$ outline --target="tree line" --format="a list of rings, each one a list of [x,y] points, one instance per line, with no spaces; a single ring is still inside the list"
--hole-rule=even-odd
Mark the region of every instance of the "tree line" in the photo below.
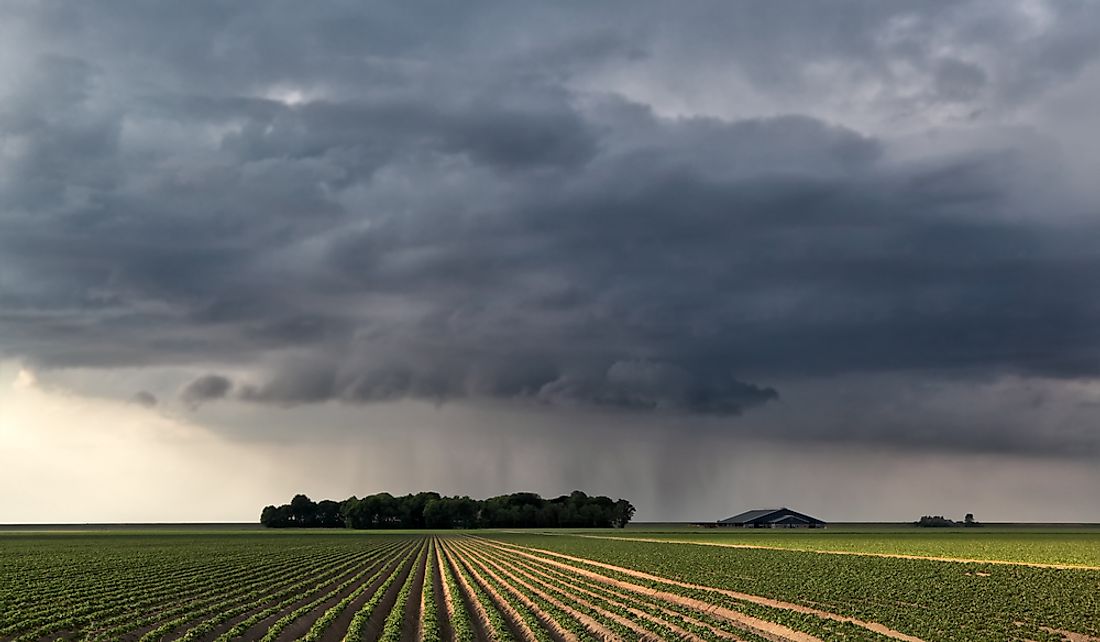
[[[626,499],[613,500],[605,496],[590,496],[577,489],[568,495],[546,500],[536,493],[515,493],[478,500],[465,496],[443,496],[434,491],[398,496],[383,492],[359,498],[353,496],[341,502],[326,500],[315,502],[303,494],[296,495],[289,504],[264,507],[259,520],[263,526],[273,528],[309,527],[314,528],[392,529],[515,528],[595,528],[624,527],[633,517],[636,508]]]
[[[981,526],[981,523],[977,522],[972,513],[967,513],[962,523],[945,517],[941,515],[932,516],[926,515],[922,517],[914,524],[919,527],[953,527],[957,526],[972,527],[976,527]]]

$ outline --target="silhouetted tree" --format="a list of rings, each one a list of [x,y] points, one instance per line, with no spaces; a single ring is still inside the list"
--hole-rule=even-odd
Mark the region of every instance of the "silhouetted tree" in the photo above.
[[[954,521],[941,516],[926,516],[921,517],[915,524],[920,527],[949,527],[959,525]]]
[[[341,510],[341,504],[332,500],[322,500],[316,504],[315,523],[318,527],[331,528],[341,527],[345,526],[344,517]]]
[[[617,528],[624,528],[632,518],[636,509],[629,501],[622,499],[618,499],[614,505],[612,515],[612,523]]]
[[[317,504],[311,500],[304,494],[298,494],[292,500],[290,504],[290,515],[292,520],[296,525],[304,527],[315,525],[317,514]]]
[[[498,496],[479,501],[466,497],[445,497],[436,492],[424,492],[395,497],[388,493],[380,493],[359,498],[353,496],[341,502],[326,500],[315,503],[303,494],[296,495],[288,505],[265,507],[261,514],[261,524],[268,527],[346,527],[360,529],[404,528],[408,529],[486,528],[624,527],[633,517],[635,508],[625,499],[614,500],[605,496],[589,496],[579,490],[547,501],[536,493],[524,492]]]

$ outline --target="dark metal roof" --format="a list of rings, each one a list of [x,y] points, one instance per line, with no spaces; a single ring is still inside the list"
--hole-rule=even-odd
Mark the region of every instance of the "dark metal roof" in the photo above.
[[[752,510],[721,520],[720,523],[744,523],[756,521],[783,509],[759,509],[757,510]]]
[[[720,524],[741,524],[757,522],[775,522],[791,516],[812,523],[824,524],[825,522],[816,518],[800,513],[784,507],[774,509],[762,509],[747,511],[742,513],[719,521]]]
[[[770,517],[767,521],[770,523],[776,523],[788,520],[793,520],[801,522],[807,523],[811,521],[811,519],[802,517],[798,515],[794,514],[784,514],[773,517]]]

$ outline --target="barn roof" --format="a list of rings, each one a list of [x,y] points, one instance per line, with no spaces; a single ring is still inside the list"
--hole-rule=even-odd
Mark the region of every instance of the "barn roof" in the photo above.
[[[792,510],[785,507],[780,508],[751,510],[719,521],[720,524],[741,524],[755,522],[775,522],[791,516],[808,522],[824,524],[822,520]]]
[[[797,514],[785,513],[774,517],[768,517],[767,522],[774,523],[781,522],[787,520],[794,520],[802,522],[807,522],[811,521],[811,518],[801,516]]]
[[[774,508],[772,509],[760,509],[747,511],[737,515],[721,520],[720,523],[742,523],[755,521],[774,513],[779,512],[783,508]]]

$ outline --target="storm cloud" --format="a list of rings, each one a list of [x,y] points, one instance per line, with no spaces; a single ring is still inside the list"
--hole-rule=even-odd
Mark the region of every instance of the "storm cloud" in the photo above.
[[[228,399],[281,406],[338,401],[521,402],[538,412],[561,406],[732,419],[788,401],[784,386],[811,388],[918,373],[921,380],[980,383],[1001,377],[1090,382],[1100,374],[1100,193],[1080,177],[1088,159],[1065,133],[1074,100],[1100,97],[1100,7],[1094,3],[850,2],[837,5],[728,3],[521,6],[505,3],[411,8],[214,2],[151,6],[11,3],[2,10],[0,80],[0,354],[42,369],[179,368],[184,405]],[[813,423],[819,406],[780,410],[770,435],[794,439],[832,434],[859,442],[1027,450],[1049,439],[995,415],[959,426],[918,402],[906,418],[876,410],[873,421]],[[1073,432],[1053,450],[1096,449],[1095,436]],[[819,405],[844,393],[808,395]]]
[[[204,375],[187,384],[181,392],[180,397],[185,404],[194,409],[206,402],[225,398],[232,388],[232,382],[225,377],[218,375]]]

